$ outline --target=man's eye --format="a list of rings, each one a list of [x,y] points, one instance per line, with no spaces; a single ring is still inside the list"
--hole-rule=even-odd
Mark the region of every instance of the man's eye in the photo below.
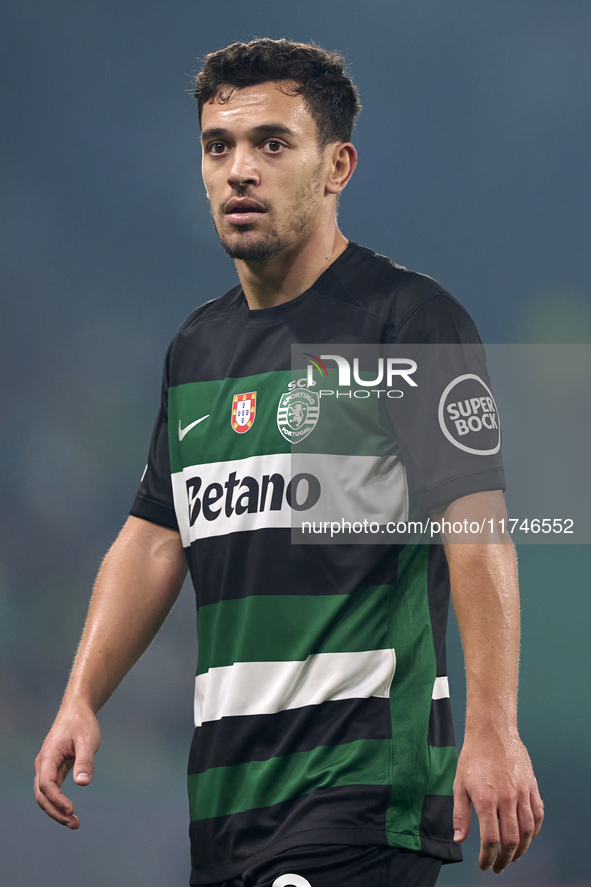
[[[210,153],[215,154],[220,154],[224,153],[225,149],[225,144],[220,142],[211,144],[209,149]]]
[[[270,140],[265,143],[265,147],[272,153],[279,153],[285,147],[282,143],[276,140]]]

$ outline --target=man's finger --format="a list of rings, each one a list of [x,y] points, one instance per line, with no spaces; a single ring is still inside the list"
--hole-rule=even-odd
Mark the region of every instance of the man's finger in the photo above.
[[[544,819],[544,805],[536,785],[536,789],[530,795],[530,803],[534,818],[535,827],[534,828],[534,837],[536,837],[540,830]]]
[[[57,822],[73,830],[77,829],[80,825],[79,818],[73,813],[67,815],[48,801],[46,797],[41,794],[38,796],[36,795],[37,802],[41,809]]]
[[[61,792],[60,787],[68,769],[64,767],[64,761],[62,767],[58,767],[57,762],[52,756],[44,755],[36,759],[36,768],[37,772],[35,784],[37,802],[45,809],[45,798],[52,810],[57,810],[61,816],[70,816],[74,809],[72,802]]]
[[[468,835],[470,829],[471,811],[471,800],[461,784],[454,787],[453,821],[454,833],[454,841],[458,843],[464,841]]]
[[[78,818],[74,813],[74,808],[72,803],[61,792],[55,783],[50,782],[46,784],[41,788],[39,778],[35,777],[35,799],[40,808],[56,821],[73,829],[78,828],[79,824]]]
[[[74,810],[74,805],[61,791],[54,781],[39,781],[36,793],[37,803],[49,812],[49,808],[58,812],[59,816],[67,818],[72,817]]]
[[[482,870],[486,870],[490,868],[495,859],[496,850],[500,840],[499,827],[496,808],[491,801],[482,801],[478,804],[475,799],[474,804],[478,818],[480,829],[480,843],[479,866]]]
[[[88,785],[92,780],[94,768],[92,752],[87,748],[81,747],[77,752],[74,767],[74,773],[73,777],[75,782],[80,785]]]
[[[520,843],[520,834],[515,801],[511,799],[505,802],[499,812],[499,828],[500,844],[492,866],[495,873],[501,873],[513,859]]]
[[[529,796],[526,801],[520,801],[517,808],[517,816],[519,827],[520,840],[512,861],[517,861],[527,850],[534,836],[535,828],[535,822]]]

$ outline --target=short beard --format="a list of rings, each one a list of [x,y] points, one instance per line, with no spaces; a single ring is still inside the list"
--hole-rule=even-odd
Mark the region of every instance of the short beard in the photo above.
[[[231,241],[221,236],[216,224],[214,216],[211,212],[213,222],[221,242],[222,247],[231,258],[245,261],[262,262],[285,253],[293,246],[292,241],[288,234],[295,235],[296,240],[304,233],[317,214],[318,208],[315,204],[314,197],[321,179],[324,161],[320,160],[309,181],[304,184],[294,199],[294,206],[290,229],[283,235],[276,229],[268,231],[259,242],[241,243],[239,237]]]
[[[274,232],[269,232],[263,241],[250,243],[230,242],[221,237],[221,245],[229,256],[233,259],[248,261],[259,262],[265,261],[281,254],[287,250],[288,244],[285,239],[280,237]]]

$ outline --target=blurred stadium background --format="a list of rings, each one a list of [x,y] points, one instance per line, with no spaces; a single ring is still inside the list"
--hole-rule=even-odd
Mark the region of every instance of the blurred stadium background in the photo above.
[[[200,178],[197,116],[189,88],[201,56],[232,41],[263,35],[313,41],[345,53],[365,106],[355,136],[361,163],[342,201],[341,227],[349,237],[439,279],[472,313],[486,342],[591,342],[591,292],[589,277],[591,99],[591,7],[587,0],[347,0],[227,3],[91,0],[81,3],[5,0],[2,15],[2,255],[0,627],[0,882],[8,887],[174,887],[188,883],[187,815],[184,776],[190,734],[195,645],[190,588],[186,587],[160,636],[102,713],[103,741],[92,788],[69,788],[83,823],[76,834],[59,827],[37,809],[32,795],[33,759],[57,709],[99,561],[123,522],[141,474],[157,405],[162,358],[169,340],[190,310],[234,285],[234,270],[211,227]],[[528,887],[591,885],[589,854],[589,645],[591,551],[589,547],[529,546],[519,551],[524,611],[520,723],[535,764],[548,812],[543,831],[528,855],[504,874],[503,883]],[[476,837],[470,836],[463,865],[443,870],[442,887],[477,887],[495,878],[476,869]],[[451,685],[461,732],[463,667],[454,624],[450,628]]]

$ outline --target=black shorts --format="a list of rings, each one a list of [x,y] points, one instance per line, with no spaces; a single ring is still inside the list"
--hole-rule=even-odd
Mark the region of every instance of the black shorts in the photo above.
[[[441,860],[421,855],[414,852],[379,846],[366,847],[346,845],[307,845],[288,850],[269,860],[248,867],[240,876],[209,887],[434,887],[442,864]]]

